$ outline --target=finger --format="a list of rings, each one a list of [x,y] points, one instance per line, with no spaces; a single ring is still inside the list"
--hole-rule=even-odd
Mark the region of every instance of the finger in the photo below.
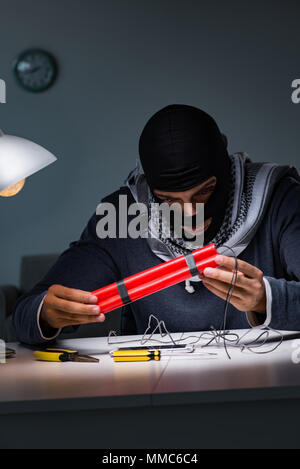
[[[86,315],[81,316],[79,315],[73,318],[69,316],[66,318],[62,316],[61,319],[64,324],[71,325],[75,325],[91,323],[101,323],[105,321],[105,315],[101,313],[98,317],[92,316],[84,316]]]
[[[205,279],[203,282],[204,286],[211,290],[212,289],[213,289],[223,295],[224,299],[230,294],[231,297],[235,297],[236,299],[241,300],[243,297],[243,291],[237,287],[235,285],[234,289],[233,286],[230,288],[228,288],[228,284],[225,284],[221,282],[213,280]]]
[[[226,300],[227,295],[225,295],[225,293],[221,291],[209,284],[204,284],[206,288],[217,296],[224,300]]]
[[[81,318],[85,318],[88,317],[94,320],[95,321],[97,321],[100,316],[105,316],[101,313],[97,315],[89,315],[71,314],[66,313],[61,315],[65,317],[65,319],[76,320]]]
[[[231,295],[229,302],[236,308],[241,311],[246,311],[249,309],[245,306],[244,299],[235,296],[233,291],[232,297]],[[225,301],[227,300],[227,294],[225,294],[217,289],[217,288],[212,287],[211,285],[207,285],[207,289],[211,291],[214,294]]]
[[[227,284],[227,288],[228,290],[228,285],[234,282],[234,274],[233,272],[223,268],[205,268],[203,274],[204,272],[204,278],[208,278],[210,279],[217,280],[226,284]],[[249,288],[249,284],[251,281],[250,279],[245,277],[245,275],[241,272],[237,271],[236,273],[236,277],[235,284],[240,287]]]
[[[214,287],[214,286],[206,284],[205,287],[214,294],[225,301],[227,300],[227,292],[225,293]],[[241,298],[237,296],[235,296],[234,291],[230,297],[230,303],[234,303],[242,301],[241,300]]]
[[[237,258],[238,270],[243,273],[247,276],[251,278],[256,278],[262,276],[262,274],[261,270],[254,266],[242,260],[238,259]],[[215,259],[215,260],[217,264],[228,268],[232,270],[234,270],[235,266],[235,258],[222,255],[217,255]]]
[[[68,288],[61,285],[56,285],[55,288],[55,296],[56,296],[63,299],[73,301],[80,303],[84,303],[89,304],[87,303],[96,304],[98,300],[98,298],[94,295],[93,295],[89,292],[77,289]]]
[[[97,316],[100,312],[100,307],[97,305],[89,305],[66,300],[56,297],[55,299],[48,304],[46,304],[46,308],[50,306],[54,309],[60,312],[69,313],[75,315],[92,315]]]
[[[231,295],[229,302],[236,308],[241,311],[246,311],[248,310],[246,306],[245,307],[244,299],[239,297],[235,296],[233,291],[232,297]],[[227,300],[227,293],[225,294],[216,288],[210,285],[207,285],[207,289],[211,291],[214,294],[225,301]]]

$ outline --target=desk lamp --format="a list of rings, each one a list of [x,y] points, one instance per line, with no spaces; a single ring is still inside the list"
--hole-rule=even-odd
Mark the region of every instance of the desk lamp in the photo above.
[[[6,135],[0,130],[0,196],[7,197],[15,195],[23,188],[26,178],[57,160],[54,155],[41,146],[31,141],[20,137],[10,135]]]

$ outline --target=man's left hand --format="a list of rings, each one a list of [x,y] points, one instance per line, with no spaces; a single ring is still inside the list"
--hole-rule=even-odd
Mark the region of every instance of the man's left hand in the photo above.
[[[246,312],[251,311],[266,314],[266,296],[265,285],[263,279],[263,272],[254,266],[237,258],[237,274],[235,286],[231,297],[230,302],[236,309]],[[218,255],[215,260],[221,266],[218,268],[206,268],[204,271],[203,283],[212,293],[225,300],[231,283],[233,278],[233,274],[235,266],[235,258],[223,255]]]

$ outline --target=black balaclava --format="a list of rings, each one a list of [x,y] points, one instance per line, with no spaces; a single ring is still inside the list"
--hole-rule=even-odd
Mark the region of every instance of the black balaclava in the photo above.
[[[223,221],[227,204],[231,181],[230,170],[231,162],[227,150],[227,140],[221,133],[214,119],[205,112],[193,106],[178,104],[174,104],[165,107],[154,114],[147,122],[141,134],[139,141],[139,153],[142,166],[149,186],[151,190],[156,189],[168,192],[178,192],[191,189],[214,175],[217,179],[215,190],[205,205],[204,212],[205,221],[212,216],[212,222],[204,234],[204,245],[215,237],[219,230]]]

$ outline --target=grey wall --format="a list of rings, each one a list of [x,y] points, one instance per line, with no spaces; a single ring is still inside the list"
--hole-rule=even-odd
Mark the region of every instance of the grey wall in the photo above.
[[[299,142],[298,138],[300,106],[291,103],[291,81],[299,76],[299,22],[300,4],[296,1],[236,1],[110,0],[0,0],[0,77],[7,82],[7,104],[0,104],[0,126],[5,132],[29,138],[43,145],[57,155],[58,162],[29,178],[22,192],[11,199],[0,198],[1,241],[0,248],[0,283],[18,282],[20,256],[26,254],[60,252],[78,237],[102,196],[117,189],[136,162],[138,138],[145,122],[156,110],[170,103],[184,103],[201,107],[214,117],[228,137],[230,151],[247,151],[254,161],[272,161],[300,167]],[[12,75],[11,64],[14,57],[24,49],[35,46],[47,49],[57,57],[60,67],[59,79],[54,87],[42,94],[27,93],[17,86]]]

